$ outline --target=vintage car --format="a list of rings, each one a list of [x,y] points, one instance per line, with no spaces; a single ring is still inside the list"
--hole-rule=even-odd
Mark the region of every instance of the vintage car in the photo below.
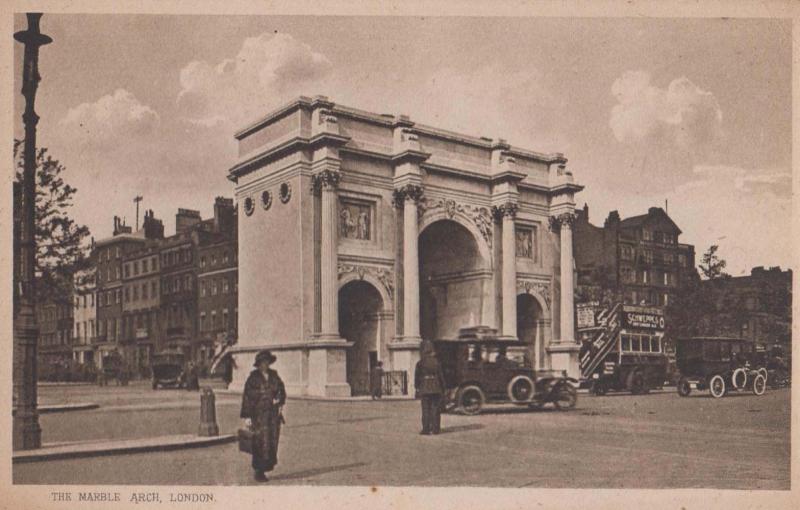
[[[111,351],[102,356],[102,369],[98,375],[98,383],[101,387],[107,385],[110,380],[114,379],[117,385],[127,386],[130,378],[130,374],[120,353],[116,351]]]
[[[757,361],[755,345],[751,340],[727,337],[693,337],[680,339],[676,342],[676,362],[681,375],[677,385],[677,390],[680,396],[685,397],[691,393],[692,383],[700,391],[707,389],[714,398],[720,398],[730,391],[751,391],[756,395],[763,395],[767,385],[767,369]]]
[[[442,367],[447,390],[445,409],[471,415],[478,414],[486,403],[510,403],[535,409],[551,402],[559,409],[569,409],[576,405],[578,380],[567,377],[565,371],[534,371],[528,358],[529,346],[521,342],[501,339],[491,332],[476,336],[463,329],[457,340],[439,340],[433,342]]]
[[[185,357],[180,351],[164,351],[153,356],[151,364],[152,380],[152,387],[155,391],[158,387],[171,387],[182,388],[184,384]]]

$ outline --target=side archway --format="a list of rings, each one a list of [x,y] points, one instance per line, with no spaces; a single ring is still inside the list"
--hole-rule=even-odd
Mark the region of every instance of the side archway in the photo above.
[[[352,343],[346,354],[346,377],[353,396],[370,394],[370,374],[386,348],[386,322],[388,318],[384,296],[381,292],[382,285],[373,283],[372,278],[362,277],[350,277],[341,279],[338,297],[339,331],[341,337]]]

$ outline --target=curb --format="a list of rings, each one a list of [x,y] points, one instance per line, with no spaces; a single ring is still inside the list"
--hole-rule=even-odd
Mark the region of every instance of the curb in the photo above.
[[[99,408],[99,404],[93,403],[79,403],[77,404],[45,405],[41,406],[37,406],[37,410],[38,414],[43,414],[67,412],[87,410],[91,410]],[[12,416],[16,416],[16,409],[12,409]]]
[[[121,441],[109,440],[96,442],[86,441],[45,445],[41,448],[34,450],[28,450],[13,452],[12,463],[15,464],[90,457],[152,452],[157,452],[211,446],[233,442],[237,441],[237,436],[232,434],[218,436],[206,437],[191,435],[164,436],[152,438],[125,440]]]
[[[350,397],[330,397],[307,395],[288,395],[286,400],[303,400],[316,401],[339,402],[364,402],[399,401],[406,401],[415,400],[412,395],[394,396],[383,396],[381,399],[375,400],[368,396]],[[222,389],[214,390],[215,395],[229,395],[242,396],[242,391]]]

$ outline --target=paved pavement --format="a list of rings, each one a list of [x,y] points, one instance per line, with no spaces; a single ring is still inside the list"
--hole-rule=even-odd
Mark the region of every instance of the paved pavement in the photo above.
[[[272,485],[466,486],[580,488],[691,488],[788,489],[790,476],[790,390],[783,388],[758,397],[746,393],[715,400],[703,394],[682,398],[671,392],[642,396],[612,395],[601,397],[580,396],[576,409],[566,412],[547,409],[536,412],[514,407],[496,407],[479,416],[444,415],[441,436],[419,436],[419,404],[412,401],[374,402],[331,402],[291,399],[285,409],[287,424],[282,433],[279,465],[270,480]],[[195,434],[199,418],[199,394],[176,390],[153,391],[141,383],[126,387],[42,388],[44,399],[98,402],[99,410],[41,416],[44,442],[96,439],[130,439],[173,434]],[[217,485],[253,484],[248,459],[233,443],[205,448],[13,465],[14,483],[79,484]],[[238,424],[239,396],[218,394],[217,411],[221,434],[233,432]]]

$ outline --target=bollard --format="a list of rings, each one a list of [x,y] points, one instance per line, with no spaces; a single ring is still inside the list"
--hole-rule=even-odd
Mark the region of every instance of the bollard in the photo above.
[[[198,436],[219,436],[219,429],[216,421],[215,402],[215,396],[213,390],[208,387],[202,389],[201,398],[201,403],[200,410],[201,412]]]

